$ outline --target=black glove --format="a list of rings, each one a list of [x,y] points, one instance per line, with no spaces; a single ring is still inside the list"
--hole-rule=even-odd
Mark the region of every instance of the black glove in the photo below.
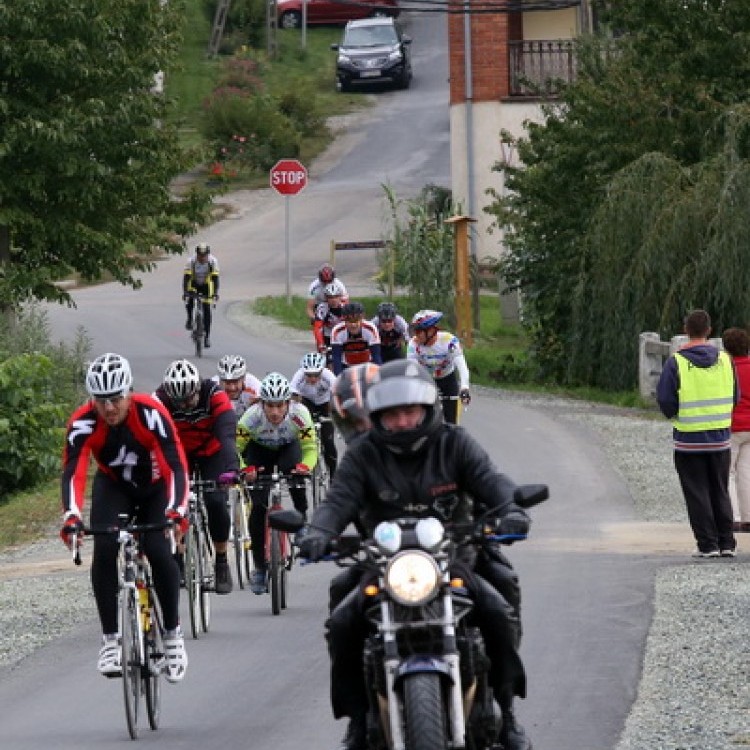
[[[312,562],[318,561],[326,554],[328,546],[331,540],[330,535],[315,529],[309,529],[305,535],[298,541],[299,553],[300,557],[305,558]]]
[[[527,535],[530,527],[531,521],[528,515],[522,509],[513,509],[500,519],[498,531],[503,535],[516,535],[523,536]]]

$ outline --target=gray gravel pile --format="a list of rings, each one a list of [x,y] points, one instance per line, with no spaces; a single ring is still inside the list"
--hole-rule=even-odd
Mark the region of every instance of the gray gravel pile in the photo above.
[[[747,675],[750,658],[750,584],[745,565],[738,561],[684,561],[661,569],[657,575],[654,617],[648,640],[638,695],[616,750],[720,750],[750,746],[750,686]],[[38,647],[96,615],[87,575],[72,566],[56,535],[52,539],[0,555],[0,668],[10,668]],[[596,404],[481,388],[482,394],[542,410],[548,415],[594,432],[598,443],[629,486],[639,519],[650,522],[687,522],[672,462],[669,424],[651,415],[614,409]],[[268,320],[259,321],[242,306],[231,315],[255,333],[268,335]],[[34,566],[43,564],[50,561],[42,575]],[[92,643],[92,670],[96,651]],[[298,333],[286,331],[292,340]]]

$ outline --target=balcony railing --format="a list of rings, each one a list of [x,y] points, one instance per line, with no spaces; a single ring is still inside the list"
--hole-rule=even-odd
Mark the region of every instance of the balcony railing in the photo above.
[[[576,64],[573,40],[526,40],[509,42],[509,53],[510,97],[554,97],[559,93],[561,85],[573,82],[576,74]]]

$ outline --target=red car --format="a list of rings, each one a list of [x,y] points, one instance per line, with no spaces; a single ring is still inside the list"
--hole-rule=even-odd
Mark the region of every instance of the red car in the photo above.
[[[343,24],[351,20],[377,16],[384,16],[397,17],[400,11],[397,0],[306,0],[308,25],[317,24]],[[303,0],[277,0],[278,23],[280,28],[300,28],[302,23],[302,12]]]

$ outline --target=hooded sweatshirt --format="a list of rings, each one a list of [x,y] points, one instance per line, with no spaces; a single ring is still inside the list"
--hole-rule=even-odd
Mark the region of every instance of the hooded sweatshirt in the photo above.
[[[706,368],[715,365],[720,352],[716,347],[708,343],[682,348],[677,355],[671,356],[666,362],[657,387],[656,395],[658,404],[665,417],[671,419],[678,415],[680,378],[675,356],[684,356],[696,367]],[[726,428],[692,432],[684,432],[673,428],[674,450],[684,452],[706,452],[730,449],[731,428]],[[739,400],[739,392],[736,378],[735,377],[734,394],[734,404]]]

